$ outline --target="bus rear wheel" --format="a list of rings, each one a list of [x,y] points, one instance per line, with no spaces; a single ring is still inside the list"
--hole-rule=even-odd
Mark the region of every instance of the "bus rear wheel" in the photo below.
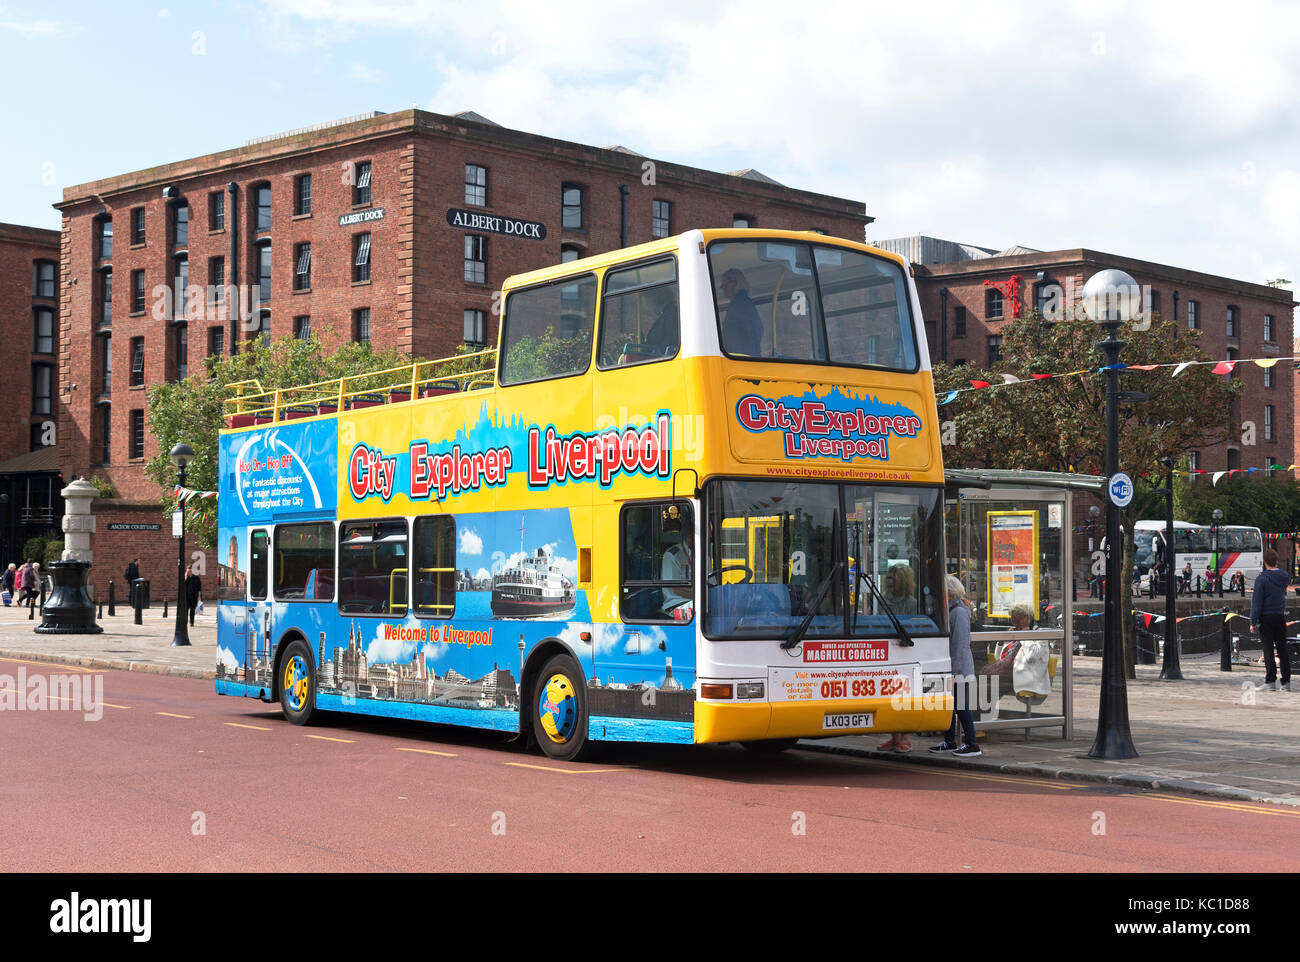
[[[282,710],[287,720],[296,725],[309,725],[315,713],[316,686],[310,652],[306,644],[300,640],[293,640],[287,647],[280,665],[280,699]]]
[[[568,655],[558,654],[548,660],[535,680],[532,695],[532,728],[536,741],[546,755],[557,760],[568,761],[577,760],[588,752],[588,710],[581,670],[576,661]]]

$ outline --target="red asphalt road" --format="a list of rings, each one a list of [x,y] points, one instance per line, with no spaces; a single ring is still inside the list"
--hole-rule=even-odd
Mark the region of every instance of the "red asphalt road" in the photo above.
[[[758,757],[733,746],[610,746],[596,764],[563,764],[520,751],[498,734],[355,716],[332,716],[324,726],[294,727],[263,702],[215,695],[209,682],[140,673],[105,671],[103,719],[92,723],[69,711],[0,711],[4,775],[0,791],[0,859],[7,871],[97,871],[642,870],[771,871],[1296,871],[1297,811],[1267,806],[1028,778],[955,771],[799,750],[775,757]],[[67,673],[71,667],[2,659],[0,675]],[[1105,834],[1093,834],[1098,812],[1105,816]],[[191,830],[201,811],[206,834]]]

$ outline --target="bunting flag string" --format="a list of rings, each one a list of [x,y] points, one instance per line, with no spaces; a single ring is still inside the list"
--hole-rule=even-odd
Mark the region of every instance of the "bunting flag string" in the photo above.
[[[173,490],[173,496],[179,503],[186,503],[194,499],[208,499],[217,497],[217,492],[213,491],[204,491],[176,485]]]
[[[1053,379],[1065,378],[1105,372],[1111,370],[1132,370],[1148,372],[1163,368],[1173,368],[1171,376],[1175,378],[1191,367],[1212,365],[1211,373],[1218,375],[1231,375],[1239,365],[1250,363],[1265,369],[1271,368],[1281,361],[1299,362],[1295,365],[1300,368],[1300,355],[1288,357],[1266,357],[1258,358],[1171,362],[1128,365],[1122,363],[1059,373],[1033,373],[1029,375],[1030,381],[1012,374],[1004,373],[996,375],[1003,379],[1001,384],[989,380],[967,379],[971,387],[951,389],[937,392],[936,399],[938,407],[952,403],[959,395],[985,389],[1024,384],[1031,384]]]

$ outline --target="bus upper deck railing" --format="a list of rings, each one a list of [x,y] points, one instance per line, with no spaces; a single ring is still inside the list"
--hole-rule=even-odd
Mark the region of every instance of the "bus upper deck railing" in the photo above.
[[[496,348],[482,351],[342,377],[293,387],[267,390],[255,378],[228,385],[234,396],[223,401],[228,426],[233,428],[259,424],[286,421],[347,410],[404,402],[410,400],[491,388],[495,384]]]

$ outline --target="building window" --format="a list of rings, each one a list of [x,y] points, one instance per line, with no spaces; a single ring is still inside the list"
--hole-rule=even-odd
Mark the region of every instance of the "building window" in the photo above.
[[[188,375],[188,325],[183,323],[174,327],[174,339],[176,363],[176,381],[183,381]]]
[[[262,184],[253,188],[255,212],[255,232],[266,232],[271,230],[271,188],[269,184]]]
[[[1268,442],[1275,441],[1274,430],[1274,405],[1264,405],[1264,440]]]
[[[308,340],[310,336],[310,323],[311,319],[309,315],[299,316],[294,318],[294,337],[299,340]]]
[[[464,239],[464,282],[482,284],[486,283],[486,238],[478,235],[466,235]]]
[[[32,367],[33,380],[32,397],[32,413],[36,415],[47,415],[51,413],[52,390],[52,378],[53,368],[46,364],[37,364]]]
[[[563,245],[561,251],[561,262],[566,263],[578,260],[581,256],[579,249],[570,245]]]
[[[143,336],[130,339],[131,361],[130,386],[142,386],[144,382],[144,365],[145,357]]]
[[[257,271],[259,290],[259,304],[263,306],[268,305],[271,297],[271,247],[268,243],[257,246]]]
[[[208,333],[208,347],[207,354],[211,357],[221,357],[224,353],[224,328],[220,326],[214,326],[209,328]]]
[[[475,206],[486,206],[487,174],[487,168],[478,165],[466,164],[465,169],[465,204]]]
[[[1271,342],[1275,341],[1274,330],[1274,316],[1270,314],[1264,315],[1263,330],[1263,338],[1265,342]]]
[[[105,260],[113,258],[113,230],[111,218],[104,217],[97,220],[97,250],[99,259]]]
[[[190,211],[188,203],[180,203],[172,207],[173,225],[173,247],[188,247],[189,215]]]
[[[106,465],[111,463],[111,430],[112,426],[111,411],[111,405],[105,404],[100,407],[101,413],[99,418],[100,436],[100,446],[101,456],[100,463]]]
[[[671,202],[659,200],[652,200],[652,238],[663,238],[671,235],[671,214],[672,206]]]
[[[371,337],[370,326],[370,308],[358,308],[353,311],[353,341],[360,343],[369,343]]]
[[[464,340],[467,345],[476,349],[482,349],[486,344],[486,336],[485,315],[482,310],[465,309],[463,313],[464,325]]]
[[[225,197],[221,190],[209,193],[209,229],[213,231],[225,230]]]
[[[737,213],[733,215],[733,222],[732,227],[745,229],[754,227],[755,223],[755,219],[750,215]]]
[[[368,282],[371,278],[370,260],[371,242],[371,236],[369,232],[354,235],[353,242],[353,282]]]
[[[967,313],[965,306],[957,306],[954,310],[954,323],[953,338],[958,339],[966,337]]]
[[[1229,305],[1227,308],[1226,327],[1226,336],[1230,338],[1235,338],[1239,337],[1238,313],[1238,307]]]
[[[987,337],[988,353],[988,365],[989,367],[1001,360],[1001,350],[1003,342],[1003,335],[991,335]]]
[[[312,175],[308,173],[297,175],[295,179],[294,212],[297,216],[309,215],[312,211]]]
[[[145,421],[143,409],[133,409],[130,413],[130,445],[129,458],[134,459],[144,459],[144,433]]]
[[[566,183],[562,185],[562,228],[566,230],[583,230],[583,209],[584,189],[580,186],[574,184]]]
[[[1193,330],[1198,329],[1199,323],[1198,317],[1199,309],[1199,302],[1194,300],[1188,300],[1187,305],[1187,322],[1189,330]]]
[[[310,243],[295,244],[295,265],[294,290],[299,291],[311,290],[311,247]]]
[[[1237,359],[1238,353],[1236,349],[1230,348],[1225,349],[1225,359],[1229,361],[1233,361]],[[1239,376],[1235,367],[1227,372],[1228,379],[1233,379]]]
[[[174,259],[173,278],[173,305],[172,318],[176,320],[184,320],[188,314],[188,257],[182,256]]]
[[[34,335],[33,352],[39,354],[54,354],[54,312],[48,307],[37,307],[34,312]]]
[[[131,277],[131,294],[130,313],[135,314],[143,313],[145,309],[145,270],[132,270]]]
[[[112,287],[113,273],[111,269],[105,269],[99,274],[100,321],[101,325],[110,325],[112,321]]]
[[[1263,369],[1263,386],[1267,389],[1272,389],[1274,386],[1274,376],[1273,369],[1271,366]]]
[[[966,358],[954,358],[952,363],[953,367],[962,367],[966,366],[967,362]]]
[[[46,260],[36,260],[34,264],[35,273],[34,286],[34,296],[40,298],[55,298],[56,291],[57,265],[52,261]]]
[[[1195,480],[1195,474],[1199,469],[1199,453],[1194,451],[1188,453],[1189,471],[1192,472],[1192,479]]]
[[[145,208],[139,207],[131,210],[131,242],[132,246],[145,244],[146,240],[146,213]]]
[[[220,305],[225,303],[225,273],[223,257],[214,257],[209,259],[208,281],[209,285],[209,302],[214,305]]]
[[[985,314],[986,320],[995,320],[1002,319],[1003,315],[1003,296],[1001,291],[991,287],[986,290],[986,306]]]
[[[270,312],[266,310],[261,310],[258,316],[257,336],[263,345],[269,345],[271,339],[270,320]]]
[[[1149,292],[1149,309],[1148,320],[1153,320],[1161,315],[1161,299],[1159,291],[1152,289]]]
[[[111,393],[112,371],[112,337],[110,333],[106,333],[100,336],[100,373],[99,394],[106,395]]]
[[[356,164],[355,170],[356,178],[353,190],[353,206],[359,206],[371,204],[371,162],[367,161]]]

